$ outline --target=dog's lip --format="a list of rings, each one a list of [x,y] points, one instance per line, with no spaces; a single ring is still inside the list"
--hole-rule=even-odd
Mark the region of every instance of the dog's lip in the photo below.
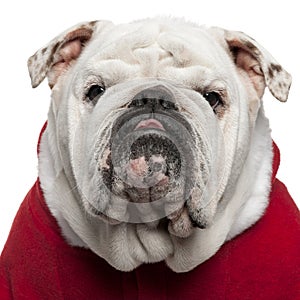
[[[151,127],[146,127],[146,129],[156,129],[161,130],[167,132],[171,128],[163,119],[164,115],[166,118],[173,119],[179,123],[186,128],[188,132],[192,131],[191,127],[187,120],[181,115],[177,112],[172,112],[172,113],[164,111],[159,111],[154,114],[150,112],[143,109],[138,109],[136,110],[131,110],[127,111],[121,115],[116,119],[112,125],[112,130],[111,135],[112,137],[129,121],[141,115],[141,119],[136,123],[131,125],[128,130],[136,131],[138,124],[142,121],[151,119],[155,120],[157,126]],[[163,126],[163,130],[160,128],[156,128]],[[151,124],[155,123],[149,122]]]
[[[158,129],[165,131],[165,129],[161,122],[160,122],[157,120],[152,118],[148,118],[150,119],[143,120],[139,122],[136,126],[134,130],[149,128],[153,128]]]

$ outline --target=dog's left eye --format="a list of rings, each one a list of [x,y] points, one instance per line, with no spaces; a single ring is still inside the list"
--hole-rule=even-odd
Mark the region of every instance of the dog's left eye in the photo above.
[[[220,94],[216,92],[206,92],[208,93],[204,93],[203,96],[208,102],[214,111],[218,106],[218,105],[222,104],[222,98]]]
[[[86,96],[90,101],[94,101],[98,100],[101,95],[105,92],[105,88],[102,86],[96,84],[91,86],[86,94]]]

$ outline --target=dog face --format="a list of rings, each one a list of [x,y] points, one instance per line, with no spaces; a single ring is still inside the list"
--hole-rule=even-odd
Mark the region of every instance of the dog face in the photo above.
[[[52,89],[51,124],[55,133],[53,150],[60,157],[56,168],[64,171],[76,194],[76,198],[84,213],[94,220],[100,219],[115,227],[121,224],[143,224],[150,228],[162,228],[164,232],[179,237],[189,237],[196,226],[203,229],[211,225],[220,206],[228,202],[234,192],[236,182],[240,175],[246,158],[265,86],[281,101],[286,101],[291,78],[266,50],[245,34],[216,28],[199,27],[195,25],[174,20],[154,19],[116,26],[108,22],[93,22],[80,24],[61,34],[29,59],[29,68],[34,88],[47,76]]]

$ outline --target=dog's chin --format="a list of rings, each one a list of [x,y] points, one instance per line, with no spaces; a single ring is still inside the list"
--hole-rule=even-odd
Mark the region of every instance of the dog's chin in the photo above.
[[[160,219],[154,220],[153,221],[136,223],[134,224],[143,224],[150,230],[157,230],[157,228],[163,229],[166,232],[171,235],[182,238],[188,238],[196,227],[194,222],[190,218],[187,208],[183,205],[182,207],[173,212],[167,216]],[[100,220],[105,223],[112,226],[116,226],[122,224],[133,224],[130,222],[125,222],[108,215],[107,212],[104,213],[98,210],[88,203],[86,207],[86,211],[93,219]]]

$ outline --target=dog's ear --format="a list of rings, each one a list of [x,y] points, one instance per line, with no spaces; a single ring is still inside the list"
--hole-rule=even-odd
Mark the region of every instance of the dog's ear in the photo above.
[[[55,84],[59,76],[69,67],[70,63],[78,58],[82,51],[85,45],[91,38],[94,32],[97,31],[102,30],[106,25],[111,23],[107,21],[93,21],[78,24],[63,32],[52,40],[44,47],[39,50],[32,56],[28,60],[28,66],[32,87],[35,88],[43,81],[46,76],[48,77],[49,85],[52,88]]]
[[[265,86],[267,86],[274,97],[284,103],[287,99],[292,79],[290,74],[284,70],[282,66],[273,58],[271,54],[252,38],[242,32],[230,31],[218,28],[212,28],[213,31],[218,31],[223,37],[229,49],[238,68],[240,68],[246,71],[259,97],[261,98],[263,94]]]

